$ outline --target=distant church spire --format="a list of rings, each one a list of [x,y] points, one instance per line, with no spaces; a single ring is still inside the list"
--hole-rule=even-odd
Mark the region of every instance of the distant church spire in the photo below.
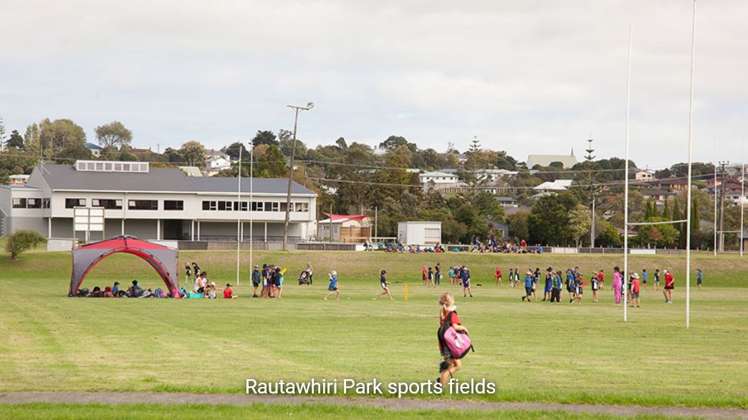
[[[574,156],[573,145],[571,148],[570,156],[574,157],[572,156]]]

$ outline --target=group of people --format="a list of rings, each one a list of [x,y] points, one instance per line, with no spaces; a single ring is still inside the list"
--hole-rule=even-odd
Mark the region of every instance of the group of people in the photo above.
[[[445,249],[441,243],[437,243],[436,245],[430,247],[428,246],[421,247],[420,245],[405,245],[398,241],[393,243],[387,243],[385,246],[385,252],[398,253],[444,253]],[[370,250],[374,250],[373,244],[368,247],[365,244],[365,249]]]
[[[283,287],[285,280],[285,275],[288,270],[277,265],[267,264],[263,264],[261,270],[259,265],[254,266],[250,276],[253,289],[252,298],[262,297],[265,298],[282,298]],[[306,270],[309,284],[311,284],[313,272],[309,264]]]
[[[144,288],[140,286],[138,280],[133,280],[130,287],[126,289],[121,288],[120,283],[121,282],[115,281],[112,286],[107,286],[102,289],[100,286],[95,286],[90,290],[86,288],[79,289],[77,296],[82,297],[113,298],[164,298],[171,297],[170,293],[160,288],[150,289],[152,288]]]

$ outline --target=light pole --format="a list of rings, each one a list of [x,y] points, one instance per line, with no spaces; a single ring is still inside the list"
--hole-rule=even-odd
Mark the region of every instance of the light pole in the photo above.
[[[290,212],[291,198],[292,182],[295,154],[296,143],[297,127],[299,112],[303,110],[306,111],[311,110],[315,105],[310,101],[306,106],[286,105],[294,111],[294,121],[292,139],[291,156],[289,166],[289,171],[287,189],[287,194],[285,214],[283,245],[282,249],[286,251],[287,249]]]

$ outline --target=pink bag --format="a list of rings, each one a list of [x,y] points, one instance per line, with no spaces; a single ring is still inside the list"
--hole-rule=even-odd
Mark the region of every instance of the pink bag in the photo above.
[[[471,340],[468,334],[458,332],[451,326],[446,329],[443,336],[444,342],[449,349],[451,354],[454,359],[462,359],[469,351],[473,349]]]

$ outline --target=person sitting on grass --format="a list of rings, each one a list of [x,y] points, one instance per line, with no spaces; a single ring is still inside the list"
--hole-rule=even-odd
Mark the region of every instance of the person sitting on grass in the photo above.
[[[128,290],[127,292],[127,296],[131,298],[136,298],[140,297],[143,293],[143,289],[138,285],[138,281],[137,280],[133,280],[131,286]]]
[[[120,288],[120,283],[117,281],[116,280],[113,284],[112,289],[111,287],[112,294],[114,297],[118,297],[119,296]]]
[[[233,289],[230,283],[227,283],[225,288],[223,291],[223,295],[224,299],[232,299],[238,297],[233,294]]]
[[[380,286],[383,291],[374,299],[377,299],[383,296],[388,296],[391,301],[393,298],[390,291],[386,276],[386,270],[381,270],[380,275]]]
[[[330,295],[335,294],[336,296],[336,300],[339,300],[340,294],[338,283],[338,279],[337,272],[333,270],[328,275],[329,279],[328,290],[328,294],[323,298],[327,301]]]
[[[462,325],[459,317],[456,312],[456,308],[454,298],[450,293],[445,293],[440,296],[439,302],[440,306],[440,312],[439,316],[440,322],[440,326],[438,332],[438,338],[439,350],[444,360],[440,365],[440,370],[439,381],[442,385],[446,385],[448,380],[461,368],[461,359],[454,358],[444,340],[444,333],[450,326],[459,333],[468,333],[468,329]]]
[[[532,300],[533,291],[532,289],[534,281],[534,275],[532,271],[528,270],[525,276],[524,282],[525,294],[522,298],[522,301],[531,302]]]
[[[107,286],[106,286],[103,293],[103,297],[105,297],[110,298],[114,296],[112,292],[112,291],[111,287]]]

